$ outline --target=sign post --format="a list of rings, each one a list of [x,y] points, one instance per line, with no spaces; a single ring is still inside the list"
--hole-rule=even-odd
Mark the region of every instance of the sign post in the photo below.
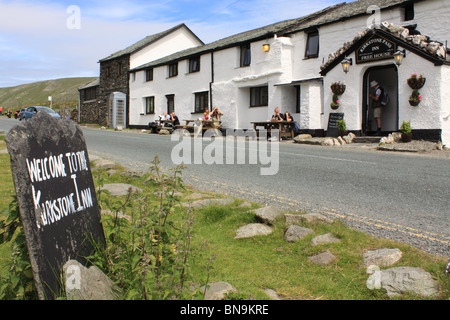
[[[337,124],[338,121],[344,119],[344,113],[330,113],[329,116],[327,130],[327,136],[330,137],[337,137],[339,136],[339,132]]]
[[[24,123],[18,125],[11,129],[6,138],[7,145],[11,158],[11,168],[25,237],[39,299],[54,299],[62,288],[61,277],[62,267],[69,259],[75,259],[83,264],[87,263],[86,258],[93,253],[94,245],[103,245],[105,240],[92,176],[86,144],[81,129],[75,122],[65,119],[58,120],[41,111]]]
[[[375,35],[371,37],[360,46],[356,52],[356,63],[358,64],[375,61],[393,58],[397,50],[397,44],[379,35]]]

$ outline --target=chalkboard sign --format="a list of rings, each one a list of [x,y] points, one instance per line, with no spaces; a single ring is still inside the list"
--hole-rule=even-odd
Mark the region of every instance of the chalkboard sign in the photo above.
[[[339,136],[339,132],[337,124],[338,121],[343,119],[344,117],[344,113],[330,113],[329,115],[327,131],[327,136],[332,137],[337,137]]]
[[[75,122],[66,119],[56,120],[44,112],[39,112],[29,120],[11,129],[6,138],[8,149],[11,156],[11,168],[31,265],[39,299],[54,299],[61,291],[61,273],[63,265],[70,259],[75,259],[86,265],[85,258],[93,253],[93,244],[104,244],[103,229],[100,220],[100,214],[91,172],[86,144],[81,130]]]
[[[368,62],[381,60],[393,58],[393,56],[397,50],[397,44],[382,37],[378,35],[375,35],[371,37],[360,46],[356,52],[356,63],[358,64]]]

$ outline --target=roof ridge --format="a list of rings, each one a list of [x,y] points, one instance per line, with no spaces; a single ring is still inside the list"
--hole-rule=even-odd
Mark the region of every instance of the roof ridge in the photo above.
[[[149,45],[154,42],[175,31],[183,27],[193,34],[201,43],[203,43],[187,26],[185,23],[181,23],[168,29],[145,37],[131,45],[130,45],[123,49],[119,50],[104,58],[99,60],[99,62],[102,62],[114,59],[120,57],[124,55],[133,53]]]

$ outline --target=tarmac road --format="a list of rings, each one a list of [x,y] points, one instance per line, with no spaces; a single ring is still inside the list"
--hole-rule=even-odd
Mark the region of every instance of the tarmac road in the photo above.
[[[419,156],[408,154],[374,151],[361,148],[345,148],[302,145],[285,142],[279,144],[279,151],[274,144],[268,143],[267,164],[250,164],[247,157],[245,164],[237,164],[237,155],[248,154],[255,146],[233,144],[229,149],[220,137],[216,143],[220,144],[224,160],[233,150],[235,156],[231,164],[204,164],[206,157],[201,158],[203,164],[189,164],[184,171],[184,182],[203,190],[213,191],[251,200],[263,204],[274,204],[290,210],[304,210],[321,213],[341,220],[353,228],[378,236],[407,243],[433,254],[450,256],[450,160],[446,158]],[[147,170],[156,154],[161,161],[161,166],[167,169],[174,167],[172,150],[182,147],[180,142],[171,140],[171,136],[83,128],[89,154],[96,154],[116,161],[127,167]],[[212,142],[203,141],[203,145],[195,145],[192,139],[187,139],[192,150],[199,150],[211,155]],[[278,161],[279,166],[276,175],[261,175],[261,169],[273,165]],[[0,118],[0,130],[8,131],[17,120]]]

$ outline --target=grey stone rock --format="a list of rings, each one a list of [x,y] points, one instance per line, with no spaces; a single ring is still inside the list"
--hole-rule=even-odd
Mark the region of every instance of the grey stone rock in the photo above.
[[[189,200],[195,200],[202,199],[207,197],[211,197],[209,195],[201,193],[193,193],[185,197],[184,198],[184,199]]]
[[[273,206],[267,206],[257,209],[253,210],[253,211],[257,217],[266,223],[272,224],[275,220],[283,215],[283,211],[277,207]]]
[[[87,268],[82,265],[76,260],[68,260],[63,267],[63,271],[65,282],[66,294],[67,300],[116,300],[118,290],[113,281],[106,276],[101,270],[94,266]]]
[[[302,227],[295,225],[290,225],[286,230],[284,235],[284,239],[288,242],[294,242],[302,239],[308,235],[313,233],[315,232],[311,229]]]
[[[330,233],[325,233],[327,234],[317,236],[312,239],[311,242],[313,246],[324,244],[340,242],[341,240]]]
[[[238,293],[237,289],[227,282],[221,281],[218,282],[210,283],[205,286],[201,286],[201,291],[205,293],[205,295],[204,299],[207,300],[224,300],[228,294],[234,293]],[[205,292],[205,288],[206,288],[206,292]]]
[[[131,189],[131,192],[140,192],[144,191],[142,189],[129,184],[121,183],[115,183],[111,184],[105,184],[101,190],[105,190],[109,191],[110,195],[115,196],[122,196],[127,194],[129,189]]]
[[[402,252],[397,248],[393,249],[385,248],[381,249],[369,251],[363,254],[364,262],[365,266],[367,267],[371,265],[375,265],[380,267],[383,266],[388,266],[392,265],[396,263],[400,260],[402,256]]]
[[[378,283],[379,287],[374,288],[382,288],[386,290],[389,297],[395,297],[410,292],[417,294],[424,297],[430,297],[438,294],[439,290],[438,282],[431,276],[431,274],[420,268],[408,267],[399,267],[395,268],[392,268],[381,271],[377,271],[369,277],[369,281],[376,284]]]
[[[250,202],[244,201],[246,202],[241,203],[238,207],[244,208],[248,208],[252,207],[252,204]]]
[[[282,300],[279,296],[275,290],[271,289],[265,289],[263,290],[271,300]]]
[[[285,214],[286,224],[301,224],[306,222],[307,223],[324,223],[329,224],[333,223],[334,220],[327,217],[321,214],[313,213],[308,213],[306,214]]]
[[[100,158],[94,162],[95,167],[96,167],[99,169],[111,169],[115,168],[119,166],[116,162],[109,160]]]
[[[328,250],[324,252],[310,257],[309,260],[314,263],[317,264],[324,266],[329,264],[336,260],[336,256],[332,254],[329,250]]]
[[[233,239],[238,239],[254,237],[254,236],[267,235],[273,232],[273,229],[265,224],[259,223],[253,223],[241,227],[237,230],[236,235]]]
[[[225,198],[223,199],[206,199],[193,201],[192,203],[188,202],[189,203],[183,203],[182,206],[185,207],[190,207],[199,209],[207,206],[212,205],[222,206],[232,204],[235,200],[231,198]]]
[[[159,132],[160,135],[170,135],[170,134],[169,130],[165,129],[161,129]]]
[[[334,139],[332,138],[326,138],[322,141],[321,145],[324,146],[334,146],[335,144]]]
[[[126,215],[121,211],[116,212],[112,212],[111,210],[110,210],[105,209],[101,210],[101,215],[110,215],[114,217],[117,216],[119,218],[124,218],[128,220],[129,221],[131,221],[131,217],[127,215]]]
[[[301,134],[294,137],[294,142],[301,142],[302,140],[311,139],[312,137],[312,135],[308,134]]]

